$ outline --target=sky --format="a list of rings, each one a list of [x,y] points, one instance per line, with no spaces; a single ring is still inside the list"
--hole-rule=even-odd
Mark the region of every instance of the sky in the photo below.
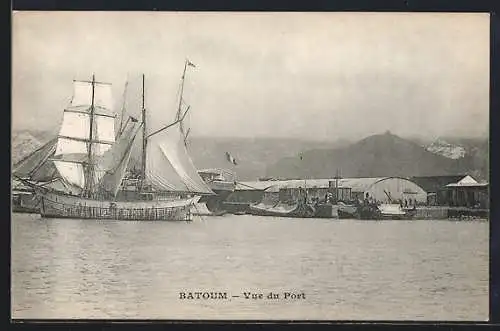
[[[120,111],[125,81],[130,81],[128,95],[139,91],[137,78],[144,72],[149,129],[154,130],[171,122],[176,113],[177,93],[186,57],[197,66],[189,67],[186,78],[184,100],[190,105],[189,124],[192,136],[257,137],[287,137],[320,140],[355,139],[387,131],[404,136],[487,136],[489,123],[489,15],[458,13],[213,13],[153,12],[15,12],[13,16],[12,59],[12,129],[58,130],[64,109],[72,98],[72,79],[89,79],[94,73],[97,80],[113,83],[116,112]]]

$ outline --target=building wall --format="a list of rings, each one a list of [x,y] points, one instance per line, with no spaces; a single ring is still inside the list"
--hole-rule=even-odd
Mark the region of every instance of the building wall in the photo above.
[[[383,203],[387,203],[388,199],[384,191],[385,190],[389,192],[393,200],[411,200],[421,204],[427,204],[427,193],[419,186],[415,183],[407,179],[394,177],[376,179],[372,178],[361,179],[367,183],[360,186],[350,185],[349,180],[342,184],[345,186],[338,187],[339,195],[339,200],[346,202],[357,200],[363,200],[367,193],[377,201]],[[238,190],[230,194],[226,201],[231,202],[250,202],[254,203],[263,200],[268,204],[280,201],[296,200],[300,196],[300,192],[304,188],[294,187],[278,189],[258,190]],[[308,199],[318,198],[322,202],[327,192],[334,193],[333,180],[330,184],[326,179],[327,186],[319,187],[307,187]],[[359,184],[360,178],[355,180]]]
[[[349,202],[353,200],[352,195],[351,188],[338,188],[338,200],[341,201],[345,202]],[[331,189],[331,192],[335,198],[336,191],[335,189]]]
[[[448,189],[448,202],[449,206],[456,207],[461,207],[478,208],[489,209],[489,193],[487,187],[461,187],[457,188],[456,187]]]
[[[423,189],[413,182],[404,178],[390,177],[381,180],[375,183],[366,190],[365,190],[364,194],[368,193],[370,197],[379,202],[384,203],[389,203],[388,198],[384,191],[388,192],[393,200],[394,201],[407,201],[411,200],[412,202],[416,200],[420,204],[427,204],[427,193]]]

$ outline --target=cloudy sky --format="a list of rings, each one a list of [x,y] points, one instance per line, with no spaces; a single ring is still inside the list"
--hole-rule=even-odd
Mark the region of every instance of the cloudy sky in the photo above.
[[[256,136],[297,137],[334,140],[340,138],[352,139],[389,130],[395,134],[428,136],[451,135],[487,135],[489,111],[489,16],[485,14],[373,13],[169,13],[147,12],[17,12],[13,19],[13,129],[57,129],[62,119],[62,111],[71,98],[73,78],[89,79],[94,72],[96,79],[113,83],[118,111],[126,79],[133,80],[143,72],[146,76],[146,100],[152,130],[173,119],[176,108],[176,96],[185,58],[189,58],[197,67],[188,71],[185,99],[191,105],[190,124],[193,135],[252,137]]]

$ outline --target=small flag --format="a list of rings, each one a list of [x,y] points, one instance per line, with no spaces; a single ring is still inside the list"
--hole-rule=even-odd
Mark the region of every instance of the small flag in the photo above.
[[[226,157],[227,161],[235,165],[237,165],[238,164],[235,158],[228,152],[226,152]]]
[[[130,116],[131,121],[135,123],[138,121],[137,119],[132,116]]]
[[[303,156],[301,152],[299,155],[300,160],[303,160]]]
[[[187,65],[189,66],[196,67],[195,64],[194,64],[188,60],[187,61]]]

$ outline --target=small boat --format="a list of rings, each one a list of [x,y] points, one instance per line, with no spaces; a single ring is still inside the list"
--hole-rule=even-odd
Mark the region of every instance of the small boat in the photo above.
[[[327,203],[322,202],[324,203],[317,203],[314,205],[315,211],[314,217],[317,218],[335,218],[335,219],[339,218],[339,208],[337,204]]]
[[[264,216],[290,217],[301,218],[307,218],[314,217],[316,211],[314,207],[305,203],[295,202],[297,203],[291,203],[279,202],[273,205],[269,205],[265,203],[261,202],[261,203],[250,205],[249,209],[249,213],[253,215]]]
[[[356,216],[357,219],[366,220],[380,220],[382,217],[380,210],[376,204],[372,203],[362,203],[357,206]]]
[[[353,219],[358,217],[357,212],[357,208],[355,205],[351,204],[346,204],[342,202],[338,202],[337,204],[338,208],[338,215],[340,219]]]
[[[380,217],[383,219],[390,219],[397,220],[406,219],[407,215],[407,212],[402,209],[400,205],[401,204],[379,204],[378,208],[380,212]]]

